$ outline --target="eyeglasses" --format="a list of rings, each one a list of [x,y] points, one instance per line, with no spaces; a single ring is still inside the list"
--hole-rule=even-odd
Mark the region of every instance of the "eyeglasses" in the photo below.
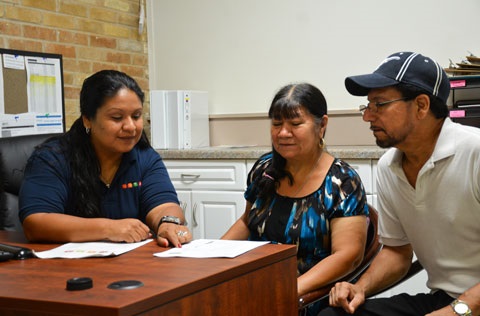
[[[404,101],[409,99],[411,98],[404,97],[402,98],[400,98],[392,100],[381,102],[370,102],[366,105],[360,105],[359,107],[359,111],[360,111],[362,115],[364,115],[367,109],[371,112],[373,113],[377,113],[379,108],[397,101]]]

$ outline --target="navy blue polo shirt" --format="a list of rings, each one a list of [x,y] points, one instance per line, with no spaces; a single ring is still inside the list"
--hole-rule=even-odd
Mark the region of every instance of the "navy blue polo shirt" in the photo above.
[[[158,205],[169,202],[179,203],[177,195],[161,157],[153,148],[141,149],[137,145],[129,152],[123,155],[121,164],[109,188],[105,187],[101,193],[102,197],[101,204],[102,210],[106,217],[112,219],[137,218],[144,222],[148,212]],[[72,176],[70,166],[63,152],[59,148],[59,142],[55,140],[34,151],[28,162],[25,172],[25,176],[19,194],[19,215],[21,222],[30,214],[39,213],[72,213],[67,211],[73,209],[72,198],[73,193],[69,184]]]

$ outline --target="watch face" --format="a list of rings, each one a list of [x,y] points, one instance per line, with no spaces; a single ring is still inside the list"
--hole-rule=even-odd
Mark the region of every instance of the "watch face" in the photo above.
[[[454,310],[456,313],[461,315],[467,313],[467,312],[469,308],[465,303],[459,302],[455,304],[454,309]]]

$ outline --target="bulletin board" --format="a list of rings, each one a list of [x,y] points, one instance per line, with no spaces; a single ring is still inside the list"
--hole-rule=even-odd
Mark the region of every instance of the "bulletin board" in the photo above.
[[[65,131],[65,117],[63,71],[62,55],[27,51],[0,49],[0,137],[9,137],[34,134],[49,133],[61,133]]]

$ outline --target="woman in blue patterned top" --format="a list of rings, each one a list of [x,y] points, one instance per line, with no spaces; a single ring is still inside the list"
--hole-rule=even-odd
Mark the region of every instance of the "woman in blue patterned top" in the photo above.
[[[261,156],[249,173],[245,196],[247,203],[245,213],[228,231],[222,238],[227,239],[239,239],[262,240],[297,245],[298,275],[298,294],[302,295],[334,281],[354,270],[362,260],[366,242],[368,209],[364,189],[358,174],[345,162],[330,155],[325,149],[324,137],[328,121],[326,100],[318,88],[306,83],[288,85],[279,90],[273,100],[268,114],[271,121],[272,152]]]

